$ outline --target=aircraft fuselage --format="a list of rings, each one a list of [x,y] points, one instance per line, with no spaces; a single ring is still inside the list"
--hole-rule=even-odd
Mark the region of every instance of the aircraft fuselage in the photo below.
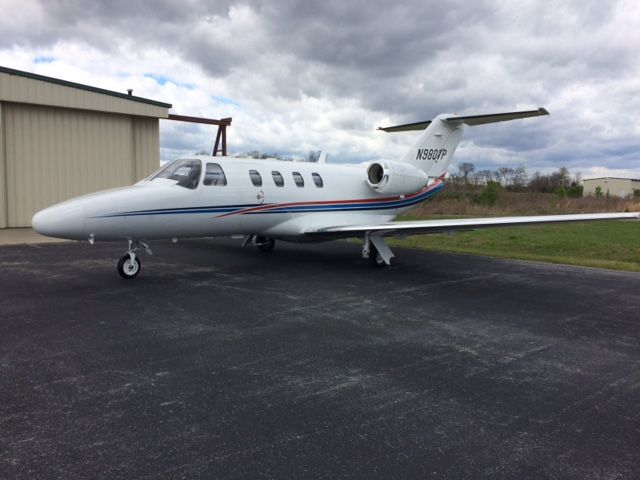
[[[193,156],[188,159],[202,164],[196,187],[185,187],[174,180],[150,177],[132,186],[99,192],[69,200],[41,211],[33,219],[34,228],[45,235],[82,240],[150,239],[255,234],[276,238],[294,238],[311,229],[340,225],[389,221],[412,206],[437,193],[443,186],[442,180],[435,179],[422,189],[405,195],[378,194],[366,182],[366,164],[352,165],[306,163],[205,156]],[[207,165],[217,164],[225,177],[225,184],[206,183]],[[256,171],[261,181],[255,185]]]

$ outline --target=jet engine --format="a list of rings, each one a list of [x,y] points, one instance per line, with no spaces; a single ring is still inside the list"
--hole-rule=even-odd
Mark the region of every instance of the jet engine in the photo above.
[[[366,171],[367,173],[366,182],[374,191],[385,194],[396,194],[401,195],[415,193],[428,183],[428,177],[426,173],[410,164],[391,161],[371,162],[367,167]]]

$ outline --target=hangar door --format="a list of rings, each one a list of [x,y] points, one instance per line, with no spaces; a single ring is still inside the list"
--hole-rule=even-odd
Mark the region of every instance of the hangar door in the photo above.
[[[136,179],[134,141],[134,120],[132,116],[14,103],[2,103],[6,170],[6,222],[8,227],[19,227],[30,226],[31,217],[37,211],[52,204],[79,195],[102,189],[131,184]]]

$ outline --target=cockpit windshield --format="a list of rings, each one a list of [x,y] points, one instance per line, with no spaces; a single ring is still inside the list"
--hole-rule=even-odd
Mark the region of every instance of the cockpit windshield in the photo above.
[[[171,162],[166,165],[147,179],[150,181],[160,178],[164,178],[177,181],[177,185],[194,190],[197,186],[201,175],[201,161],[194,159],[179,159]]]

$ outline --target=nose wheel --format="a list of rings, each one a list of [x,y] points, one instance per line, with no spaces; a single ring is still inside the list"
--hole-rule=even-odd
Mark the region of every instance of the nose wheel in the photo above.
[[[117,268],[118,273],[125,279],[133,279],[140,273],[141,267],[141,263],[135,252],[141,247],[150,255],[153,254],[148,245],[143,242],[136,240],[128,240],[128,252],[118,261]]]
[[[140,261],[137,256],[134,255],[133,259],[127,254],[121,258],[118,262],[117,267],[118,272],[123,278],[127,279],[131,279],[136,277],[139,273],[141,269],[141,265]]]

